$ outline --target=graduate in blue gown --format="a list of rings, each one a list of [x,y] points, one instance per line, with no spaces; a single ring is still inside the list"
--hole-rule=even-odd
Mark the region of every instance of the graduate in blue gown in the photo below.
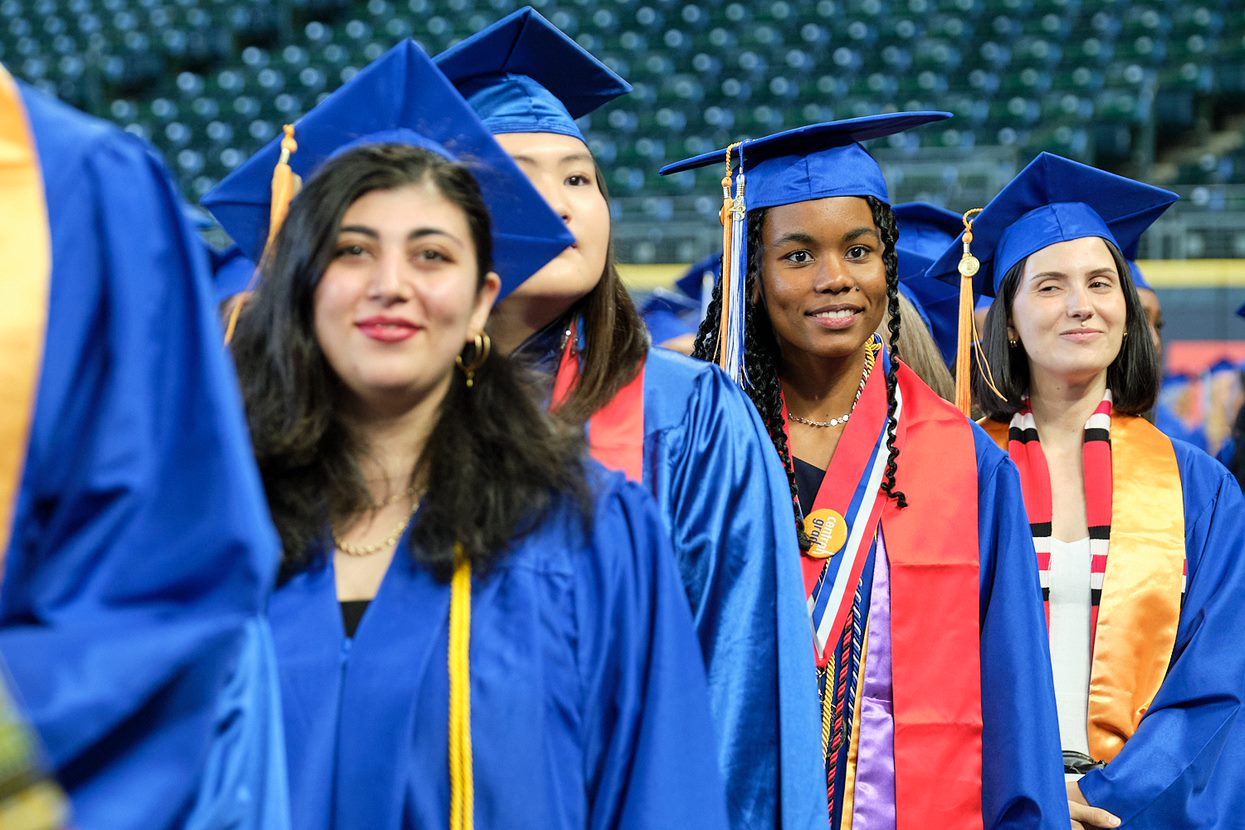
[[[500,349],[520,356],[544,375],[555,410],[568,423],[585,426],[594,458],[640,482],[657,498],[692,609],[708,677],[733,827],[815,827],[822,813],[823,789],[806,759],[816,752],[816,693],[811,680],[810,644],[794,549],[790,485],[770,451],[768,435],[746,398],[716,367],[653,347],[610,256],[610,216],[602,175],[575,120],[630,90],[630,86],[529,7],[518,11],[439,55],[437,62],[575,235],[576,243],[497,306],[489,327]]]
[[[284,581],[270,604],[280,666],[294,824],[302,830],[321,828],[722,828],[727,824],[703,667],[664,526],[647,492],[583,458],[582,434],[556,423],[483,329],[492,303],[571,244],[565,227],[418,46],[408,40],[380,58],[295,125],[293,156],[271,144],[224,181],[207,201],[245,251],[266,265],[256,293],[244,305],[232,343],[267,491],[284,544]],[[305,179],[267,259],[259,256],[274,163]]]
[[[814,630],[821,745],[810,760],[821,768],[830,809],[820,826],[861,830],[903,827],[1068,828],[1068,814],[1059,774],[1059,748],[1053,734],[1055,711],[1032,549],[1014,467],[986,435],[901,363],[906,322],[898,308],[897,228],[881,168],[860,143],[949,117],[948,113],[922,112],[872,116],[800,127],[666,166],[663,175],[718,164],[731,155],[732,178],[746,177],[731,218],[731,248],[697,343],[697,357],[719,361],[741,384],[775,436],[774,449],[797,483],[797,507],[804,534],[791,556],[800,560],[808,602],[804,623]],[[876,328],[887,315],[893,351],[884,349]]]
[[[3,583],[0,589],[0,654],[11,675],[14,693],[46,749],[49,766],[70,797],[74,825],[85,828],[288,827],[271,636],[261,615],[275,577],[279,551],[247,439],[241,405],[209,300],[207,266],[201,245],[186,224],[171,179],[143,142],[14,82],[0,67],[0,102],[4,107],[6,178],[1,190],[7,234],[22,221],[32,225],[2,239],[6,292],[39,281],[28,305],[4,300],[6,370],[17,367],[20,346],[37,350],[22,358],[35,384],[18,393],[7,375],[4,419],[33,414],[20,445],[6,432],[2,458],[19,461],[3,528]],[[18,338],[16,329],[39,314],[43,320]],[[31,172],[31,188],[14,184],[20,171]]]
[[[1151,328],[1124,253],[1177,198],[1173,193],[1046,153],[1036,158],[973,219],[972,255],[979,261],[978,290],[997,297],[987,318],[982,341],[994,388],[978,376],[974,395],[990,419],[982,423],[1018,464],[1048,605],[1068,790],[1075,817],[1088,826],[1107,826],[1103,810],[1117,817],[1125,828],[1230,828],[1245,824],[1245,655],[1238,643],[1245,616],[1245,502],[1234,478],[1204,452],[1162,433],[1142,417],[1157,398],[1157,356]],[[959,280],[953,270],[965,253],[957,240],[931,268],[929,274]]]

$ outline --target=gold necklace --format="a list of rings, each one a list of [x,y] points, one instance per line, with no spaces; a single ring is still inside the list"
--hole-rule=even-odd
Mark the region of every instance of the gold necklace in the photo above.
[[[419,507],[419,498],[415,499],[410,511],[402,521],[388,536],[376,543],[364,545],[356,545],[344,542],[334,531],[332,537],[337,549],[348,556],[357,557],[365,557],[395,546],[408,527]],[[405,493],[399,494],[399,498],[403,496],[415,497],[417,491],[413,486]],[[397,499],[392,497],[384,505],[388,506],[396,503]]]
[[[865,347],[866,353],[865,364],[859,386],[850,409],[845,415],[825,421],[819,421],[803,418],[788,411],[788,416],[791,421],[818,428],[827,428],[836,427],[847,423],[854,411],[862,396],[866,384],[876,361],[876,356],[880,349],[880,344],[872,337]]]
[[[404,498],[409,497],[414,497],[418,491],[416,485],[412,485],[403,492],[397,493],[389,497],[379,504],[373,504],[371,509],[376,510],[385,508],[394,505]]]

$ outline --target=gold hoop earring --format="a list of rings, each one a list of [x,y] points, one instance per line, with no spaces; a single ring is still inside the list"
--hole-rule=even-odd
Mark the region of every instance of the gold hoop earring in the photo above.
[[[465,361],[461,353],[455,359],[456,365],[465,373],[467,389],[473,388],[475,372],[481,368],[489,357],[491,350],[491,339],[486,332],[476,335],[472,344],[473,354],[470,361]],[[468,347],[463,347],[465,352]]]

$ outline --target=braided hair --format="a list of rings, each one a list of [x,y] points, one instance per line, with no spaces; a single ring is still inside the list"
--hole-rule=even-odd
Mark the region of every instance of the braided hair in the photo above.
[[[778,344],[763,304],[748,300],[744,310],[744,352],[745,390],[760,415],[787,474],[799,546],[806,551],[811,543],[803,527],[796,476],[782,413],[782,390],[778,372],[779,360]],[[885,443],[888,455],[881,488],[901,508],[907,507],[906,495],[895,487],[899,450],[895,447],[896,428],[898,352],[900,317],[896,244],[898,231],[893,212],[888,204],[872,196],[866,196],[883,245],[891,350],[891,360],[886,376],[888,419]],[[748,240],[744,298],[758,296],[762,271],[762,232],[767,209],[756,209],[748,213]],[[722,309],[722,285],[720,280],[714,287],[709,306],[696,337],[693,356],[708,361],[717,360],[719,348],[719,321]]]

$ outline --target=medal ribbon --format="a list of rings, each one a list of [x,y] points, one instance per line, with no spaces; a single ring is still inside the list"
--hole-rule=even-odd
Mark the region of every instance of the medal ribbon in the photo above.
[[[0,579],[26,458],[39,383],[46,332],[52,260],[50,232],[42,176],[33,136],[16,82],[4,67],[0,65],[0,192],[4,199],[0,211],[0,249],[3,253],[5,274],[0,280],[0,388],[6,391],[0,411]]]
[[[621,388],[610,401],[590,418],[588,424],[589,451],[593,458],[608,468],[623,472],[630,481],[643,482],[644,432],[644,388],[645,364],[641,365],[634,378]],[[578,326],[572,326],[557,371],[552,399],[551,409],[555,411],[567,400],[579,381],[580,373],[578,354]]]
[[[887,406],[884,371],[873,371],[866,382],[861,398],[848,421],[813,503],[813,509],[805,518],[805,529],[812,542],[809,551],[803,551],[801,559],[818,669],[826,667],[852,606],[855,590],[873,544],[885,499],[880,496],[880,486],[886,463],[885,440]],[[788,411],[783,397],[783,429],[787,429]]]

